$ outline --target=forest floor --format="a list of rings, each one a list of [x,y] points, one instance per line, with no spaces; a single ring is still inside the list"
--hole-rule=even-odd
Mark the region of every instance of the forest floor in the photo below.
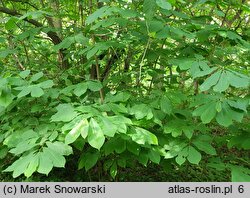
[[[82,171],[63,169],[55,169],[50,173],[48,177],[38,174],[34,174],[32,177],[28,178],[21,176],[15,179],[12,178],[11,174],[7,173],[0,173],[0,181],[3,182],[41,182],[91,182],[89,181],[95,182],[99,181],[104,182],[109,182],[113,181],[122,182],[230,182],[230,171],[219,171],[208,169],[202,168],[202,166],[187,166],[184,168],[182,167],[179,171],[177,167],[168,170],[164,170],[161,166],[153,164],[148,165],[150,166],[145,167],[139,164],[132,168],[121,169],[114,181],[108,173],[103,173],[102,176],[98,175],[94,170],[91,174],[87,174],[83,169]]]

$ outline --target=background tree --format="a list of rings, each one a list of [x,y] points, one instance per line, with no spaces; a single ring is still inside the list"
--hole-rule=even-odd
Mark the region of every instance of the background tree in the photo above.
[[[0,85],[0,94],[1,142],[0,158],[7,160],[0,165],[5,172],[13,172],[13,178],[23,174],[29,178],[36,172],[47,175],[55,167],[65,167],[72,158],[78,169],[84,169],[88,172],[98,172],[100,178],[108,172],[113,178],[117,177],[118,170],[136,167],[138,163],[147,166],[153,163],[167,170],[174,170],[198,167],[204,171],[216,170],[231,171],[231,181],[249,181],[249,130],[249,59],[249,20],[250,6],[248,1],[204,0],[191,1],[177,0],[147,0],[141,1],[131,0],[103,1],[91,0],[82,1],[50,0],[33,1],[29,0],[0,0],[0,66],[1,70]]]

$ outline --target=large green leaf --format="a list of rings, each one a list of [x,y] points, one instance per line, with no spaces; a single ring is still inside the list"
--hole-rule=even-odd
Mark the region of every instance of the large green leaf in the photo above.
[[[152,110],[151,109],[148,105],[144,104],[137,104],[139,105],[134,105],[130,110],[130,114],[135,115],[135,118],[139,120],[140,119],[144,118],[145,116],[147,119],[151,119],[153,116]],[[167,112],[167,109],[166,110]]]
[[[34,97],[39,97],[43,95],[44,93],[43,89],[39,88],[41,87],[36,86],[32,86],[31,89],[31,96]]]
[[[190,146],[188,148],[188,154],[187,159],[190,163],[194,164],[198,164],[199,163],[201,159],[201,155],[194,147]]]
[[[101,153],[97,152],[92,153],[88,152],[83,154],[82,154],[79,160],[78,167],[78,169],[82,169],[84,166],[86,171],[87,171],[93,167],[97,162],[100,156],[100,154]]]
[[[213,85],[217,84],[218,81],[221,75],[221,71],[216,71],[218,72],[213,73],[210,77],[205,80],[203,84],[201,84],[200,89],[202,91],[206,91],[210,89]]]
[[[199,150],[203,151],[208,154],[212,155],[216,155],[216,151],[214,147],[211,144],[211,139],[207,138],[203,136],[198,136],[197,139],[196,139],[193,141],[192,142]]]
[[[24,172],[28,166],[30,162],[31,161],[32,161],[34,157],[33,153],[28,154],[30,155],[24,156],[23,156],[18,159],[10,166],[8,168],[3,171],[6,172],[13,172],[13,177],[15,178],[19,176],[24,173]]]
[[[239,112],[234,110],[225,102],[223,103],[222,104],[222,109],[218,114],[217,112],[216,121],[221,125],[227,127],[232,124],[233,124],[233,120],[235,120],[239,122],[241,122],[243,118],[244,114],[243,112]]]
[[[0,91],[0,106],[6,107],[10,105],[12,102],[14,98],[14,97],[9,89],[3,89],[1,90]]]
[[[145,14],[145,17],[150,19],[151,18],[152,18],[155,12],[156,7],[156,3],[155,0],[144,0],[143,5],[143,10]]]
[[[214,101],[207,103],[203,105],[202,105],[193,111],[193,115],[196,116],[200,116],[203,123],[205,124],[210,123],[212,119],[216,116],[216,102]]]
[[[139,127],[135,127],[131,134],[128,135],[132,138],[132,140],[139,144],[145,144],[145,143],[149,144],[158,145],[158,140],[156,136],[152,133],[147,130],[144,129]]]
[[[55,83],[51,80],[48,80],[44,81],[38,84],[38,86],[44,89],[49,88],[51,88],[54,84]]]
[[[92,91],[98,91],[102,88],[102,84],[98,81],[88,81],[87,83],[88,89],[90,89]]]
[[[118,127],[113,123],[112,122],[109,118],[110,117],[106,117],[102,116],[100,117],[101,121],[100,125],[103,131],[104,135],[111,137],[115,137],[114,136],[118,129]]]
[[[39,155],[39,165],[37,171],[38,172],[42,174],[44,174],[48,175],[51,170],[52,170],[53,166],[53,162],[50,158],[50,157],[47,153],[43,152],[42,151]]]
[[[76,87],[73,92],[76,96],[80,97],[82,95],[86,92],[88,87],[86,83],[80,83],[76,85]]]
[[[16,96],[19,98],[23,97],[29,94],[30,94],[31,90],[32,90],[32,86],[25,86],[24,88],[23,86],[21,92],[18,92],[20,93]]]
[[[249,87],[250,83],[250,78],[239,73],[231,71],[227,71],[228,80],[231,86],[238,88],[245,88]]]
[[[110,174],[113,179],[115,179],[116,176],[118,171],[117,168],[117,164],[115,161],[110,168]]]
[[[86,119],[84,120],[82,120],[76,125],[74,127],[66,136],[65,138],[65,142],[66,144],[70,144],[74,142],[82,133],[85,138],[86,138],[88,134],[85,132],[88,132],[88,126],[89,128],[88,121]]]
[[[52,143],[50,142],[46,142],[46,146],[47,145],[49,149],[53,150],[61,155],[65,155],[67,156],[73,153],[73,152],[72,148],[68,145],[67,145],[62,142],[56,141]]]
[[[0,150],[0,159],[4,159],[8,153],[8,147],[6,146],[2,146],[2,148]]]
[[[157,164],[161,163],[160,162],[160,158],[161,160],[160,154],[157,150],[153,149],[151,149],[148,154],[149,159],[153,162]]]
[[[34,82],[38,80],[43,77],[44,73],[43,75],[43,72],[39,72],[35,74],[30,78],[30,82]]]
[[[184,148],[179,152],[177,157],[175,159],[177,164],[178,163],[180,165],[182,165],[186,160],[186,158],[189,154],[189,147],[186,147]]]
[[[25,70],[19,73],[19,75],[20,77],[24,79],[28,77],[30,73],[30,70]]]
[[[54,167],[64,167],[66,162],[66,161],[64,157],[61,153],[57,152],[54,150],[48,147],[49,148],[44,148],[43,151],[44,154],[51,160]]]
[[[75,118],[77,115],[77,114],[74,109],[72,105],[70,104],[61,104],[56,107],[57,111],[58,112],[51,117],[51,121],[56,122],[62,121],[63,122],[68,122]]]
[[[89,126],[89,130],[88,141],[91,146],[99,150],[100,150],[100,149],[104,143],[105,139],[104,134],[100,126],[94,118],[91,118]]]
[[[213,88],[214,91],[218,92],[222,92],[226,90],[229,86],[229,80],[226,72],[222,72],[220,78],[218,82]]]
[[[109,6],[105,6],[101,8],[96,11],[87,17],[86,22],[86,24],[90,24],[97,20],[97,19],[102,17],[105,16],[105,12],[109,9]]]
[[[140,145],[132,141],[127,141],[127,146],[126,146],[128,151],[134,154],[135,155],[139,155],[140,151],[140,147],[141,149]]]
[[[231,169],[231,178],[232,182],[250,182],[250,172],[249,170],[245,170],[247,169],[240,166],[236,167],[238,166],[233,166]]]
[[[160,7],[167,10],[171,10],[172,8],[171,4],[166,0],[156,0],[156,4]]]
[[[20,141],[15,147],[16,148],[12,148],[9,152],[15,154],[15,155],[19,155],[25,152],[26,151],[30,150],[39,144],[36,143],[36,142],[38,138],[30,138],[32,139],[28,139],[24,141]]]
[[[163,112],[168,114],[169,116],[172,112],[172,108],[173,109],[171,102],[169,99],[170,98],[164,97],[162,97],[160,103],[161,109]]]
[[[30,177],[34,172],[36,172],[37,169],[39,164],[39,154],[35,154],[37,155],[34,155],[30,162],[29,163],[29,164],[24,172],[24,174],[26,177]]]

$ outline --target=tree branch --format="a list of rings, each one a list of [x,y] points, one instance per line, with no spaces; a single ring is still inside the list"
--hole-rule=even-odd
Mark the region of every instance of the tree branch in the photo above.
[[[62,42],[61,38],[56,34],[58,33],[51,31],[47,31],[49,32],[45,32],[54,44],[56,45]],[[5,7],[0,7],[0,12],[13,16],[22,16],[22,14],[21,14],[15,10],[11,10]],[[67,60],[64,60],[64,58],[66,55],[66,49],[60,49],[59,52],[59,57],[63,60],[61,60],[62,62],[61,63],[63,68],[68,68],[69,63],[68,62]],[[23,20],[26,21],[31,24],[37,27],[44,27],[43,24],[33,19],[24,18]]]
[[[23,16],[20,13],[14,10],[10,10],[10,9],[4,7],[0,7],[0,12],[14,16]],[[47,35],[51,38],[52,41],[55,45],[60,43],[61,41],[61,40],[55,32],[50,31],[46,33],[48,34]],[[43,27],[43,24],[33,19],[29,19],[25,18],[22,20],[26,21],[31,24],[37,27]]]

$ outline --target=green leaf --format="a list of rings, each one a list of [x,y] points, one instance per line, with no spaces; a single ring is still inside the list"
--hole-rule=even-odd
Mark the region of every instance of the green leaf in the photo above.
[[[142,128],[136,127],[135,127],[132,134],[129,134],[129,135],[132,139],[135,142],[139,144],[145,145],[144,144],[146,143],[156,145],[158,145],[158,140],[156,136],[152,133]]]
[[[65,139],[65,144],[70,144],[74,142],[75,142],[76,139],[83,133],[86,139],[87,136],[86,131],[89,131],[87,130],[86,130],[86,126],[88,129],[89,124],[88,126],[88,122],[85,118],[85,120],[82,120],[76,125],[75,126],[66,136]]]
[[[204,124],[210,123],[211,121],[215,116],[216,115],[215,102],[211,102],[213,103],[208,103],[210,104],[206,105],[206,109],[205,110],[201,115],[201,119]]]
[[[54,84],[52,80],[48,80],[43,82],[42,82],[38,84],[38,86],[44,89],[49,88],[51,88]]]
[[[13,148],[8,152],[12,153],[16,155],[20,155],[22,153],[31,149],[37,145],[36,142],[38,138],[30,138],[32,139],[28,139],[24,141],[20,141],[15,147],[16,148]]]
[[[149,19],[151,19],[153,16],[155,12],[156,8],[156,4],[155,0],[144,0],[143,5],[143,12],[145,13],[145,17]]]
[[[215,67],[212,68],[210,68],[205,70],[199,71],[195,70],[194,74],[192,75],[194,79],[195,78],[202,77],[210,74],[216,70],[218,69]]]
[[[31,89],[31,96],[34,97],[41,97],[44,93],[44,92],[40,87],[36,86],[32,86]]]
[[[51,160],[54,167],[64,167],[66,162],[65,158],[63,157],[64,156],[54,150],[49,148],[43,148],[43,153]]]
[[[14,98],[14,96],[12,95],[10,90],[8,89],[2,89],[4,90],[0,90],[0,106],[6,107],[10,105],[12,102]]]
[[[250,182],[250,172],[249,170],[247,174],[245,170],[245,169],[239,166],[239,167],[238,167],[235,166],[231,168],[231,172],[232,182]]]
[[[99,9],[87,17],[86,22],[87,25],[92,23],[98,19],[99,18],[100,18],[104,16],[106,11],[109,9],[109,6],[103,6],[103,7]]]
[[[127,113],[127,108],[122,104],[109,103],[108,106],[108,108],[109,106],[111,110],[116,114],[123,113]]]
[[[227,72],[222,72],[220,78],[218,82],[213,88],[214,91],[217,92],[222,92],[226,90],[229,86],[229,82],[228,77],[226,73]]]
[[[91,49],[87,51],[87,57],[86,55],[87,59],[88,59],[92,58],[95,54],[96,55],[99,50],[101,50],[99,46],[100,45],[97,45],[91,48]]]
[[[187,158],[189,162],[193,164],[197,164],[199,163],[201,159],[201,155],[194,147],[190,146],[188,148],[188,154]]]
[[[89,89],[92,91],[98,91],[102,88],[102,84],[98,81],[89,81],[87,82],[88,88]]]
[[[61,49],[66,49],[70,47],[73,43],[75,43],[74,37],[68,37],[66,38],[65,38],[58,44],[54,46],[53,47],[54,50],[57,51]]]
[[[25,70],[19,73],[19,75],[20,77],[24,79],[28,77],[30,73],[30,70]]]
[[[141,149],[140,145],[139,145],[136,143],[132,141],[127,141],[127,146],[126,146],[128,151],[132,153],[133,153],[133,154],[138,156],[140,152],[140,147]]]
[[[115,179],[116,176],[118,171],[117,170],[117,164],[115,161],[110,168],[110,174],[113,179]]]
[[[120,92],[115,95],[112,95],[110,94],[106,96],[105,101],[108,102],[113,102],[111,103],[120,102],[126,102],[131,96],[132,95],[126,92]]]
[[[4,146],[2,146],[2,148],[0,150],[0,159],[4,159],[5,157],[8,153],[8,147]]]
[[[161,157],[160,156],[159,152],[158,152],[154,149],[150,149],[150,150],[148,154],[149,159],[153,162],[157,164],[161,163],[160,162]]]
[[[151,109],[148,105],[144,104],[137,104],[139,105],[134,105],[130,110],[130,114],[135,115],[135,117],[137,120],[141,119],[145,117],[147,117],[147,119],[151,119],[153,116],[152,110]]]
[[[114,149],[116,152],[116,153],[120,154],[124,152],[126,149],[126,141],[120,138],[116,139],[114,141]]]
[[[221,71],[218,71],[214,73],[201,84],[200,89],[202,91],[206,91],[210,89],[213,85],[217,84],[218,81],[221,75]]]
[[[23,87],[21,91],[17,96],[19,98],[23,97],[29,94],[30,94],[30,93],[32,89],[32,87],[30,86],[26,87]]]
[[[51,141],[51,142],[55,140],[58,136],[58,133],[59,132],[56,131],[52,132],[52,133],[49,137],[49,141]]]
[[[178,155],[175,159],[176,163],[180,165],[183,165],[181,164],[185,163],[186,159],[184,156],[180,155]]]
[[[243,98],[239,98],[239,99],[236,100],[238,101],[228,100],[227,102],[231,107],[244,111],[247,113],[248,101],[248,100]]]
[[[216,121],[221,125],[226,127],[230,126],[233,122],[232,123],[232,118],[230,114],[229,115],[227,110],[222,110],[221,113],[220,111],[216,117]]]
[[[111,137],[115,137],[114,136],[118,129],[116,125],[112,123],[110,119],[108,118],[110,117],[104,117],[102,116],[100,117],[101,121],[101,127],[103,131],[104,135]]]
[[[167,10],[171,10],[172,8],[171,4],[168,2],[166,1],[168,0],[156,0],[156,4],[160,7]]]
[[[0,37],[0,43],[5,43],[5,38],[4,37]]]
[[[233,123],[233,120],[239,121],[240,123],[243,118],[244,113],[243,112],[239,112],[235,111],[225,102],[223,103],[222,104],[222,109],[218,114],[217,112],[216,121],[221,125],[227,127]]]
[[[162,96],[160,103],[161,109],[163,112],[168,114],[169,116],[172,112],[172,106],[171,102],[168,98],[164,96],[163,98]]]
[[[26,177],[30,177],[37,169],[39,164],[39,154],[36,154],[29,163],[29,164],[24,172],[24,174]]]
[[[148,155],[145,153],[140,153],[139,157],[138,155],[138,160],[142,165],[147,166],[148,160]]]
[[[250,78],[246,76],[244,76],[236,72],[231,72],[227,71],[228,80],[231,86],[238,88],[245,88],[249,87],[250,82]]]
[[[215,108],[217,112],[220,112],[222,109],[222,105],[220,101],[217,101],[216,104]]]
[[[3,171],[4,172],[12,172],[13,170],[13,177],[15,178],[19,176],[24,173],[24,172],[28,166],[30,162],[30,160],[32,160],[34,156],[33,153],[32,153],[28,155],[23,157],[23,156],[21,157],[13,163],[13,164]]]
[[[169,62],[175,65],[178,65],[181,70],[187,70],[191,68],[194,62],[194,59],[192,58],[180,58],[178,59],[171,59]]]
[[[91,118],[90,123],[89,133],[88,137],[88,141],[91,146],[99,150],[100,150],[100,149],[104,143],[105,142],[105,138],[102,130],[99,125],[94,118]]]
[[[210,167],[215,169],[219,171],[224,171],[226,169],[226,165],[224,164],[220,158],[216,157],[212,158],[211,157],[208,161],[207,165],[210,169]]]
[[[85,93],[86,93],[87,89],[88,88],[86,83],[80,83],[76,85],[76,87],[73,92],[75,95],[79,97]]]
[[[17,25],[18,18],[14,16],[7,18],[8,19],[6,23],[5,22],[5,26],[6,30],[16,30],[14,29],[18,26]]]
[[[44,152],[41,152],[39,155],[39,165],[37,171],[38,172],[42,174],[44,174],[48,175],[48,173],[52,170],[53,166],[53,163],[48,154]]]
[[[123,168],[126,168],[127,163],[126,159],[122,158],[118,160],[117,161],[117,165]]]
[[[193,111],[193,116],[200,116],[203,123],[205,124],[210,123],[212,119],[216,116],[216,111],[217,113],[215,106],[216,108],[216,102],[214,101],[207,103],[203,105],[202,105]]]
[[[67,145],[62,142],[59,142],[57,141],[52,143],[50,142],[46,142],[46,146],[47,145],[49,149],[53,150],[58,153],[62,155],[66,155],[67,156],[73,153],[72,148],[68,145]]]
[[[35,74],[31,77],[30,82],[34,82],[38,80],[42,77],[43,77],[44,73],[43,75],[43,72],[40,72]]]
[[[112,123],[116,125],[118,129],[118,132],[122,133],[126,133],[127,131],[127,125],[132,125],[132,121],[129,119],[123,116],[117,115],[115,116],[110,116],[109,119]]]
[[[201,139],[197,139],[192,142],[199,150],[203,151],[208,154],[211,155],[216,155],[216,151],[214,147],[211,146],[210,142],[204,141],[201,140]]]
[[[89,153],[86,153],[82,154],[79,160],[78,166],[78,170],[82,169],[84,166],[86,171],[90,170],[93,166],[94,167],[98,160],[100,156],[100,153],[99,152],[91,153],[87,152]]]
[[[179,152],[177,157],[175,159],[177,164],[178,163],[180,165],[181,165],[186,161],[186,157],[187,157],[189,153],[188,154],[189,150],[188,147],[183,148],[180,152]]]
[[[51,121],[56,122],[60,122],[60,121],[64,122],[68,122],[75,118],[77,115],[77,114],[74,110],[73,106],[70,104],[61,104],[56,107],[56,108],[58,112],[51,117]]]

